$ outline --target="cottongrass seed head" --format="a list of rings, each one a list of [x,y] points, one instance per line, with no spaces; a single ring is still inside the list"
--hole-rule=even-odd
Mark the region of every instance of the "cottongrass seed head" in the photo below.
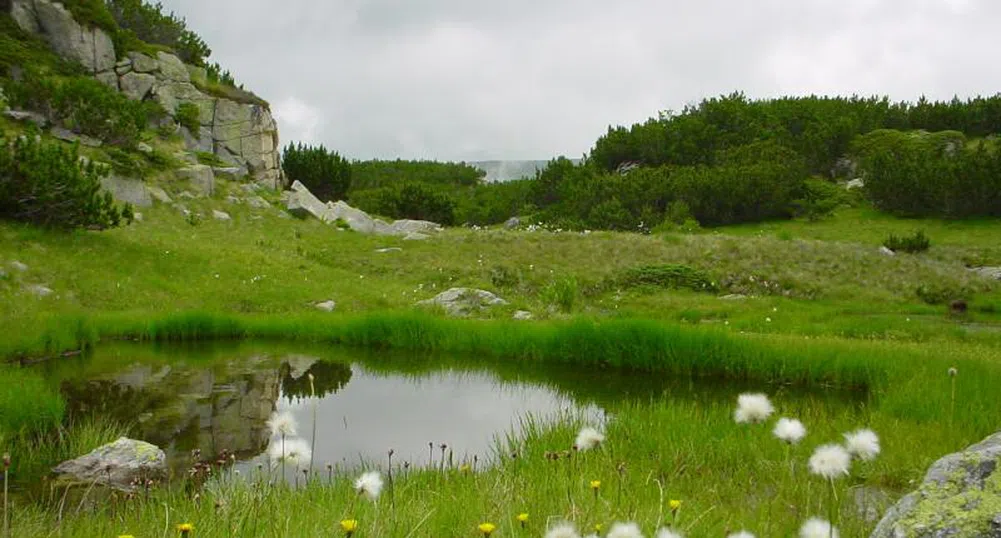
[[[800,529],[799,534],[799,538],[839,538],[839,534],[836,529],[832,529],[832,525],[828,521],[818,518],[811,518],[804,523]]]
[[[297,423],[293,415],[289,411],[274,412],[267,422],[267,425],[271,432],[272,436],[279,437],[291,437],[297,435]]]
[[[848,475],[851,461],[851,455],[842,446],[830,444],[818,447],[810,458],[808,464],[811,472],[824,478],[832,480],[843,476]]]
[[[780,418],[773,429],[774,436],[780,440],[789,444],[796,444],[806,436],[806,430],[802,422],[796,419],[784,418]]]
[[[759,423],[765,421],[773,413],[774,409],[766,395],[762,394],[743,394],[738,397],[738,407],[735,413],[734,418],[737,423]]]
[[[577,435],[574,445],[574,447],[581,451],[591,450],[598,447],[605,440],[605,436],[595,428],[591,427],[583,427]]]
[[[638,525],[633,522],[625,522],[627,523],[616,522],[611,527],[607,535],[607,538],[643,538],[643,535]]]
[[[272,465],[276,466],[283,462],[289,465],[296,466],[300,466],[304,464],[308,464],[311,454],[310,444],[305,440],[298,438],[290,438],[283,441],[272,441],[269,448],[268,455]]]
[[[548,529],[543,538],[580,538],[575,526],[571,523],[567,522],[559,522]]]
[[[683,534],[678,531],[672,529],[666,528],[662,528],[657,531],[656,538],[684,538]]]
[[[383,480],[379,472],[375,471],[370,471],[362,474],[355,482],[355,488],[358,493],[373,501],[377,500],[383,486]]]
[[[727,538],[756,538],[753,534],[745,530],[742,530],[735,533],[730,534]]]
[[[863,429],[850,433],[844,434],[845,440],[845,446],[848,452],[853,456],[865,461],[871,461],[879,454],[880,450],[879,438],[876,433],[868,429]]]

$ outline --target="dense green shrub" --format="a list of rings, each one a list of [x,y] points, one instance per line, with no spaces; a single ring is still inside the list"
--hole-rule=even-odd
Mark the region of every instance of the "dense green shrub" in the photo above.
[[[809,178],[803,184],[803,197],[793,201],[794,214],[798,217],[804,217],[812,221],[818,220],[831,215],[836,208],[848,202],[849,196],[844,189],[836,184],[821,178]]]
[[[457,202],[456,213],[456,222],[477,225],[489,225],[502,223],[514,216],[529,215],[535,211],[534,207],[530,205],[529,200],[534,181],[530,180],[517,180],[513,181],[485,183],[477,185],[469,189],[460,189],[451,193]]]
[[[11,105],[41,112],[54,122],[74,132],[94,137],[107,143],[129,147],[135,146],[140,134],[150,121],[162,115],[163,111],[154,101],[139,102],[130,100],[122,94],[89,77],[79,76],[62,78],[44,75],[36,71],[30,71],[19,81],[11,81],[5,86]]]
[[[1001,153],[993,141],[982,141],[973,148],[961,133],[947,131],[936,133],[878,130],[859,138],[852,146],[865,180],[865,193],[877,208],[903,216],[939,216],[948,217],[1001,216]]]
[[[193,136],[198,137],[201,125],[200,120],[200,109],[195,103],[185,102],[179,104],[175,113],[175,118],[179,124],[187,129]]]
[[[913,235],[907,236],[899,236],[891,234],[884,240],[883,245],[888,249],[895,252],[920,253],[928,250],[931,245],[930,239],[925,234],[922,230],[918,230]]]
[[[716,282],[705,272],[685,265],[669,264],[662,265],[647,265],[630,268],[624,271],[616,280],[617,284],[624,287],[650,286],[674,289],[686,289],[702,292],[717,292]]]
[[[112,35],[117,31],[118,27],[104,0],[60,0],[63,5],[69,10],[75,20],[84,25],[97,27]]]
[[[172,13],[166,14],[160,1],[154,4],[139,0],[105,0],[107,8],[117,27],[131,32],[140,40],[146,43],[168,47],[176,53],[184,62],[203,67],[207,58],[211,55],[211,51],[202,38],[187,28],[185,20]],[[79,2],[97,2],[100,0],[75,0]]]
[[[33,223],[50,227],[67,229],[85,227],[103,229],[133,220],[131,206],[117,207],[109,193],[100,193],[100,179],[108,170],[91,162],[81,164],[76,147],[68,149],[59,144],[38,143],[32,136],[21,136],[11,142],[0,137],[0,218]]]
[[[364,190],[395,186],[404,183],[420,183],[431,184],[437,187],[452,187],[473,186],[480,183],[485,174],[483,171],[464,163],[406,160],[399,159],[394,161],[380,160],[356,161],[352,163],[352,190]]]
[[[282,167],[287,178],[291,181],[299,181],[309,189],[315,196],[325,201],[334,201],[344,199],[352,183],[352,165],[335,152],[329,151],[322,145],[316,146],[309,146],[301,144],[288,145],[282,152]]]
[[[352,194],[351,201],[354,205],[366,211],[395,219],[411,219],[432,221],[446,226],[455,224],[455,210],[457,204],[453,197],[429,184],[416,182],[408,183],[396,186],[360,191]]]

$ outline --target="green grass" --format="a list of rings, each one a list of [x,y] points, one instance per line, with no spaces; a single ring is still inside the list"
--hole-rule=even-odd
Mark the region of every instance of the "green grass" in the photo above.
[[[65,404],[58,392],[51,387],[39,376],[30,372],[12,367],[0,366],[0,415],[0,435],[18,435],[23,432],[46,431],[59,426],[64,416]]]

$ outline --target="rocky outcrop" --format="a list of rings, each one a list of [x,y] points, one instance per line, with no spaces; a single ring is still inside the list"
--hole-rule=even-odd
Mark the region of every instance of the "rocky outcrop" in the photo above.
[[[132,491],[138,483],[142,483],[149,479],[158,479],[165,476],[166,468],[166,456],[163,450],[152,444],[123,437],[112,443],[102,446],[83,456],[62,463],[53,469],[59,482],[78,484],[85,487],[94,484],[106,486],[125,491]]]
[[[985,278],[992,280],[996,280],[1001,281],[1001,266],[985,266],[972,268],[970,270],[979,275]]]
[[[152,197],[144,182],[122,178],[113,175],[101,179],[100,183],[103,190],[109,192],[116,201],[127,203],[137,207],[148,207],[152,205]]]
[[[931,466],[918,490],[906,496],[887,512],[874,531],[870,538],[1001,538],[1001,438],[1000,432],[963,451],[945,456]]]
[[[12,16],[23,29],[43,36],[61,57],[81,64],[99,80],[134,100],[155,100],[173,117],[182,104],[188,103],[199,107],[199,132],[184,132],[188,150],[211,152],[236,169],[244,170],[254,181],[273,188],[281,188],[283,182],[280,170],[278,128],[269,110],[263,102],[243,102],[206,93],[196,85],[205,83],[204,70],[185,65],[177,56],[161,51],[154,58],[138,52],[130,52],[119,61],[111,39],[103,30],[77,23],[63,5],[49,0],[12,0]]]
[[[364,211],[353,207],[342,201],[324,203],[315,196],[299,181],[295,181],[288,192],[283,193],[287,211],[300,218],[314,217],[326,223],[334,223],[360,233],[398,236],[406,238],[428,238],[427,234],[441,231],[441,226],[435,222],[403,219],[389,223],[373,218]]]
[[[417,306],[437,306],[443,308],[449,315],[461,317],[480,312],[494,306],[507,305],[508,302],[492,293],[484,290],[468,288],[452,288],[431,299],[418,302]]]

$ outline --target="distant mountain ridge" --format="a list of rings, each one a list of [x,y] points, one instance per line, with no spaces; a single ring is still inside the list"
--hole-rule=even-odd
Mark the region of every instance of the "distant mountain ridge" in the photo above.
[[[484,171],[486,173],[485,182],[501,182],[515,180],[525,178],[534,178],[536,171],[544,170],[549,161],[547,160],[489,160],[485,161],[475,161],[467,162],[467,164]],[[570,159],[577,164],[581,159]]]

